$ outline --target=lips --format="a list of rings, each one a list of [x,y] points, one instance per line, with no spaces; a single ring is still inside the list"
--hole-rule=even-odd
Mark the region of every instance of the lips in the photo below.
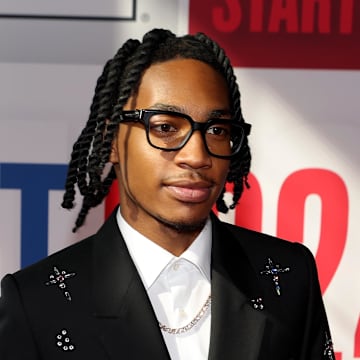
[[[167,189],[173,197],[180,201],[185,202],[194,203],[198,203],[206,201],[210,197],[212,185],[206,182],[186,182],[182,182],[174,183],[165,185]]]

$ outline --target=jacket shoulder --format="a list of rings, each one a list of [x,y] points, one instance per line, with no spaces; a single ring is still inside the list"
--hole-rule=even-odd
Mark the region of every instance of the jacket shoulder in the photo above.
[[[88,261],[90,254],[92,250],[92,244],[94,239],[94,235],[92,235],[52,254],[43,259],[16,272],[13,275],[14,278],[21,283],[24,282],[26,283],[30,281],[30,283],[32,278],[37,278],[38,274],[43,274],[52,270],[59,267],[77,266],[78,267]]]
[[[224,222],[220,222],[215,227],[219,240],[221,244],[219,248],[224,249],[225,253],[230,254],[235,258],[240,254],[244,254],[261,280],[266,282],[269,276],[265,275],[266,271],[273,267],[284,270],[289,267],[289,276],[287,270],[282,277],[286,281],[285,279],[294,280],[294,276],[302,282],[313,281],[318,282],[317,267],[312,253],[304,244],[283,239],[267,234],[248,229]]]
[[[284,239],[276,237],[272,235],[260,232],[253,230],[228,223],[224,222],[219,222],[225,231],[232,235],[236,242],[238,242],[243,248],[251,250],[255,250],[258,252],[261,248],[265,251],[272,250],[272,251],[289,252],[299,252],[297,251],[309,253],[309,251],[307,247],[300,243],[291,241],[291,239]]]

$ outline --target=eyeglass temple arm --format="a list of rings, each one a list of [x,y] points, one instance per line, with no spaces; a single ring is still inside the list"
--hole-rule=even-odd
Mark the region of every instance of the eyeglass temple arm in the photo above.
[[[250,135],[252,125],[248,123],[243,123],[242,125],[244,130],[244,134],[247,136]]]
[[[119,116],[120,118],[120,122],[135,122],[140,121],[142,113],[142,110],[130,110],[128,111],[122,111]]]

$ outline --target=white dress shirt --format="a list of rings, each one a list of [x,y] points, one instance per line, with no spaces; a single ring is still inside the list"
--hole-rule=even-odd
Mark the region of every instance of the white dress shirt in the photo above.
[[[203,307],[210,294],[211,288],[210,279],[211,235],[211,222],[209,218],[204,228],[188,249],[179,257],[175,256],[139,233],[127,223],[121,215],[119,210],[117,214],[117,221],[121,232],[150,299],[155,313],[159,322],[171,328],[180,328],[190,323]],[[172,334],[162,331],[163,336],[172,360],[204,360],[208,358],[210,335],[211,309],[209,308],[206,313],[193,328],[183,334]]]

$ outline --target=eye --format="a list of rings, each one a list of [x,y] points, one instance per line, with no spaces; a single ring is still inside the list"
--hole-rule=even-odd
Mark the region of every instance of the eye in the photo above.
[[[149,122],[149,129],[152,135],[158,137],[167,137],[182,136],[184,132],[186,132],[189,130],[190,124],[187,120],[175,114],[167,113],[165,114],[162,113],[158,114],[153,114]]]
[[[230,125],[222,124],[213,124],[207,129],[206,133],[210,135],[213,135],[218,137],[225,138],[229,137],[230,133]]]
[[[166,122],[162,121],[164,122],[152,122],[151,125],[150,130],[153,132],[162,133],[166,133],[175,132],[177,131],[177,127],[172,123],[170,122]]]

